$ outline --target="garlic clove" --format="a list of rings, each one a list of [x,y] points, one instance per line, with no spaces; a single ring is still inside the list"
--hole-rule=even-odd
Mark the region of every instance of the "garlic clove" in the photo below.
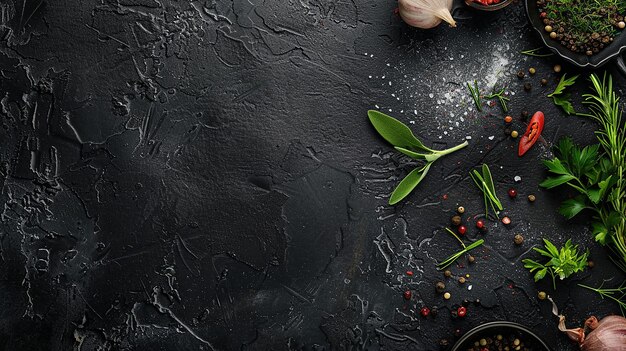
[[[571,339],[575,341],[581,346],[585,339],[585,333],[583,328],[580,328],[568,329],[565,324],[565,318],[563,315],[559,315],[559,323],[558,327],[560,331],[565,332],[568,336]]]
[[[426,29],[432,28],[438,25],[443,20],[450,24],[451,27],[456,27],[456,23],[449,10],[452,8],[452,0],[399,0],[398,3],[400,16],[408,25],[419,28]]]

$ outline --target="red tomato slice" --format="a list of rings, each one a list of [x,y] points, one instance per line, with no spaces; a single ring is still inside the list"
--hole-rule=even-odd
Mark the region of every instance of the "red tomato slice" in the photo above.
[[[544,115],[541,111],[537,111],[532,117],[525,133],[520,139],[518,150],[518,154],[521,158],[535,143],[538,139],[542,132],[544,125]]]

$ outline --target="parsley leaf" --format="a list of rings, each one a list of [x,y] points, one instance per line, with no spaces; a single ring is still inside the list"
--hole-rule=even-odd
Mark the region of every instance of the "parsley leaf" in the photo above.
[[[552,93],[546,96],[553,98],[554,105],[561,106],[568,115],[576,113],[570,101],[570,93],[565,93],[564,95],[564,90],[568,87],[574,84],[579,75],[576,75],[566,79],[566,73],[561,78],[555,89]]]
[[[522,260],[525,268],[529,269],[530,273],[535,272],[534,277],[535,282],[543,279],[549,272],[552,278],[555,291],[556,289],[556,277],[562,280],[570,276],[575,273],[582,271],[587,265],[587,260],[589,253],[588,249],[585,253],[579,253],[577,245],[572,244],[571,239],[567,241],[561,249],[559,249],[547,239],[543,239],[545,250],[540,248],[535,248],[533,250],[550,259],[546,263],[542,263],[529,259]]]

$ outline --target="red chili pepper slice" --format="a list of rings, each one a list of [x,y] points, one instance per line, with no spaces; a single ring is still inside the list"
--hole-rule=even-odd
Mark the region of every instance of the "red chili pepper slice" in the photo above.
[[[535,143],[538,139],[542,132],[544,125],[544,115],[541,111],[537,111],[532,117],[525,133],[520,139],[518,150],[518,154],[521,158]]]

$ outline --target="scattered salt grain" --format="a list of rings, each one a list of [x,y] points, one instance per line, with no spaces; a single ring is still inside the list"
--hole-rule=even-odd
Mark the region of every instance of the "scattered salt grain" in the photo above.
[[[522,178],[521,177],[516,175],[514,178],[515,183],[516,182],[520,182]]]
[[[495,136],[491,135],[493,136],[489,136],[488,138],[489,140],[493,140]]]

